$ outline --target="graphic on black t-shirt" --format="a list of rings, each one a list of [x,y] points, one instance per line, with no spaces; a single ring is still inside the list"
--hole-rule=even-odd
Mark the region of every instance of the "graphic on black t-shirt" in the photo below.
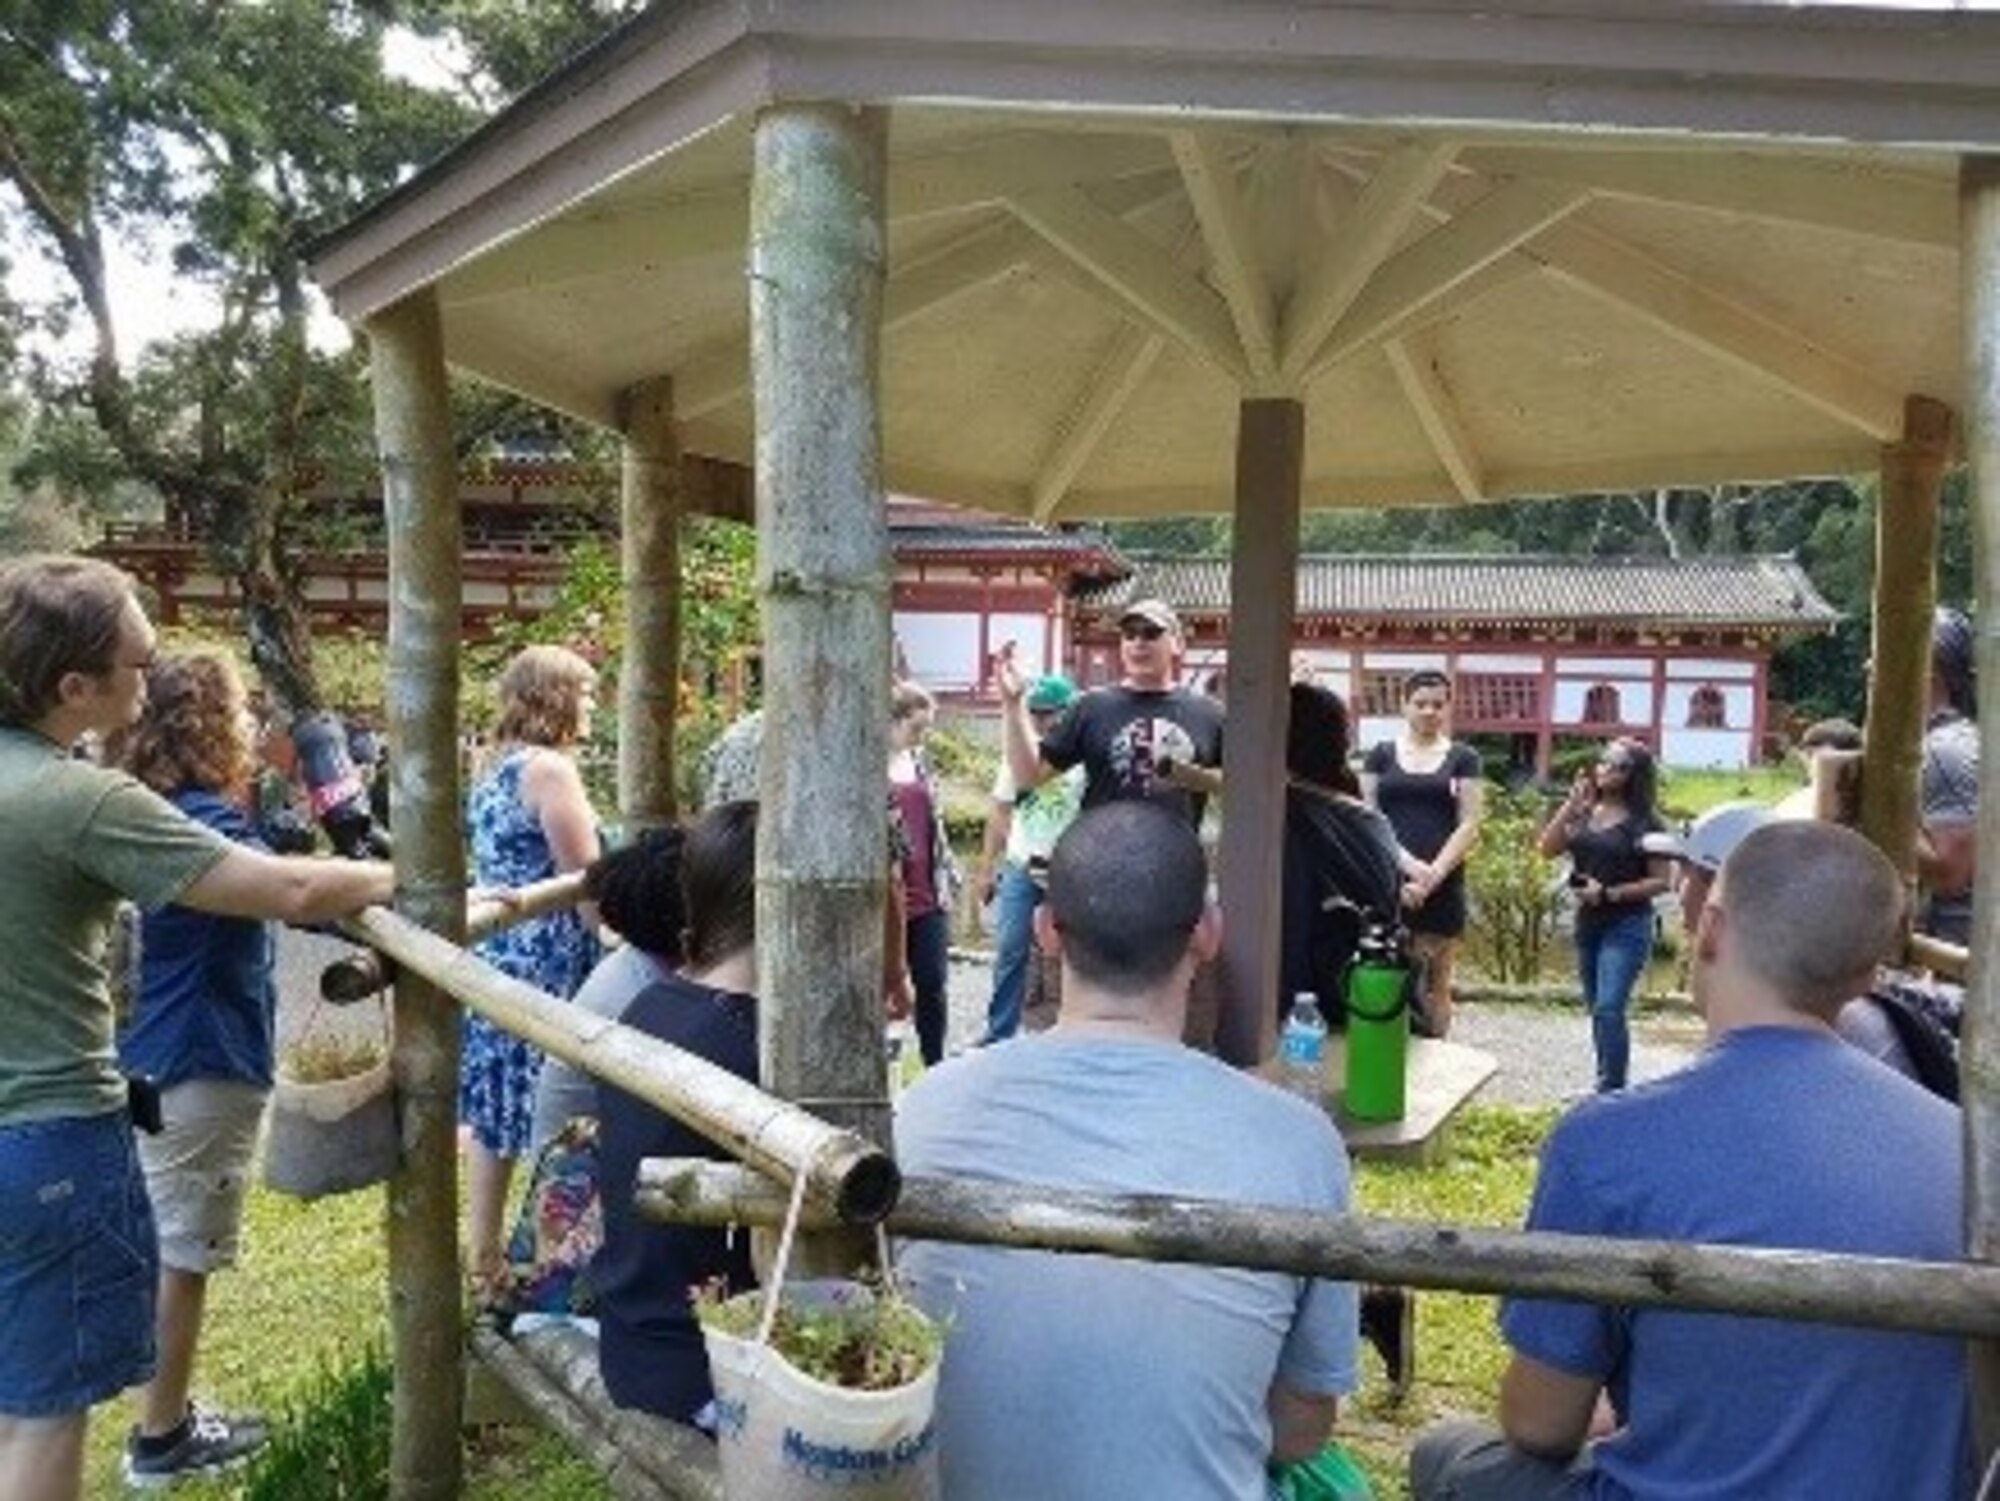
[[[1182,726],[1170,719],[1149,716],[1132,719],[1114,734],[1109,745],[1108,763],[1112,775],[1121,788],[1149,795],[1162,780],[1159,768],[1163,760],[1189,764],[1198,759],[1193,740]]]

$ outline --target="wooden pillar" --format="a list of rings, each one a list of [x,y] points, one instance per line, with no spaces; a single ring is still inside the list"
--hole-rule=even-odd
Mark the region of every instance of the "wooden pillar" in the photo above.
[[[1304,433],[1304,406],[1290,398],[1254,398],[1240,405],[1228,657],[1228,725],[1225,746],[1225,801],[1220,858],[1221,899],[1224,912],[1224,1009],[1217,1029],[1217,1052],[1230,1064],[1250,1068],[1271,1054],[1275,1037],[1279,978],[1280,887],[1285,813],[1285,763],[1290,659],[1294,626]]]
[[[880,318],[886,254],[884,202],[886,119],[879,111],[821,104],[774,106],[758,116],[755,132],[750,238],[751,345],[765,687],[757,866],[761,1061],[765,1088],[881,1142],[889,1139],[882,1009],[883,916],[889,860],[886,767],[892,651],[889,603],[893,576],[881,483],[878,401]],[[794,1264],[849,1274],[866,1248],[843,1237],[816,1237]]]
[[[1977,668],[1983,688],[1979,712],[1981,756],[1977,878],[1961,1068],[1967,1158],[1968,1256],[1985,1262],[2000,1262],[2000,965],[1996,965],[1996,902],[2000,902],[2000,634],[2000,425],[2000,156],[1967,160],[1961,174],[1961,292],[1965,334],[1965,446],[1970,465],[1977,613]],[[1975,1414],[1982,1458],[1989,1460],[2000,1447],[2000,1343],[1986,1341],[1974,1345]]]
[[[680,534],[684,500],[671,379],[644,381],[626,392],[622,406],[621,510],[625,643],[618,687],[618,798],[625,837],[671,822],[676,812],[675,737],[681,668]]]
[[[1935,558],[1939,525],[1939,496],[1952,438],[1951,409],[1929,398],[1914,396],[1906,399],[1902,439],[1883,448],[1877,513],[1873,635],[1866,718],[1860,830],[1892,860],[1914,895],[1918,822],[1918,777],[1930,674],[1930,641],[1936,594]]]
[[[376,430],[384,490],[390,588],[386,698],[398,912],[454,941],[463,941],[466,882],[457,715],[462,588],[461,521],[439,313],[434,294],[425,290],[368,321]],[[400,1108],[403,1156],[388,1193],[387,1230],[394,1386],[390,1494],[399,1501],[458,1496],[461,1483],[460,1417],[462,1398],[456,1173],[459,1019],[452,999],[426,982],[405,975],[395,983],[393,1070]]]

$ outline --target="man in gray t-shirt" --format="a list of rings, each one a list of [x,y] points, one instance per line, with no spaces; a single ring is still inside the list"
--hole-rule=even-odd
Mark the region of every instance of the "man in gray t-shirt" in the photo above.
[[[900,1266],[917,1299],[951,1324],[938,1397],[944,1493],[966,1501],[1037,1496],[1265,1497],[1267,1462],[1308,1458],[1326,1443],[1341,1394],[1355,1385],[1357,1318],[1353,1286],[1274,1273],[915,1241],[904,1248]],[[1054,1030],[981,1049],[931,1071],[902,1097],[895,1130],[905,1172],[1067,1186],[1086,1191],[1207,1197],[1337,1215],[1348,1208],[1350,1183],[1345,1149],[1323,1111],[1180,1045],[1189,978],[1220,940],[1200,846],[1185,821],[1150,803],[1118,802],[1083,814],[1056,845],[1036,931],[1061,951],[1065,1005]]]

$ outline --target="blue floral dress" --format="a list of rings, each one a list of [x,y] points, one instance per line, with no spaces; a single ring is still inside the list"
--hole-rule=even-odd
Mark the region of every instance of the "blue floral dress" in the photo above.
[[[530,1144],[534,1095],[544,1059],[541,1051],[467,1010],[462,1013],[462,1048],[458,1114],[481,1144],[500,1157],[524,1156]],[[476,885],[514,888],[557,874],[554,858],[538,817],[521,799],[521,778],[532,748],[511,749],[472,789],[467,810]],[[597,943],[574,910],[564,910],[507,928],[477,945],[476,953],[500,970],[565,1000],[573,996],[597,960]]]

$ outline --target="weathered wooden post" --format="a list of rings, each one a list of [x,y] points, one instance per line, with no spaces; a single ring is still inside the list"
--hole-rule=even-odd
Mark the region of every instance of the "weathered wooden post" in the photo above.
[[[679,573],[683,489],[671,379],[661,378],[642,383],[626,391],[622,404],[621,514],[625,628],[619,683],[618,799],[625,836],[672,821],[676,810],[675,728],[679,701],[681,606]]]
[[[434,293],[424,290],[368,320],[376,429],[384,489],[390,581],[387,706],[398,912],[453,941],[464,940],[466,868],[462,830],[457,701],[462,594],[460,513],[439,312]],[[462,1364],[457,1246],[456,1142],[459,1029],[457,1007],[434,986],[407,975],[396,982],[393,1072],[401,1110],[402,1160],[389,1189],[387,1231],[394,1390],[390,1488],[397,1501],[459,1495]]]
[[[1954,417],[1950,407],[1927,397],[1912,396],[1905,401],[1903,437],[1882,449],[1877,513],[1872,664],[1867,703],[1860,820],[1861,830],[1893,861],[1914,893],[1918,822],[1918,775],[1928,698],[1931,621],[1936,599],[1936,555],[1942,480],[1952,455]]]
[[[886,770],[891,656],[889,609],[891,566],[881,485],[878,392],[880,316],[886,253],[884,202],[886,120],[878,111],[817,103],[770,107],[756,121],[749,255],[756,478],[765,690],[757,865],[761,1057],[765,1087],[880,1142],[888,1139],[882,998],[882,924],[888,857]],[[805,1267],[850,1274],[866,1246],[839,1234],[803,1247]]]
[[[2000,901],[2000,460],[2000,156],[1968,159],[1961,169],[1961,294],[1964,323],[1966,450],[1970,460],[1977,612],[1977,669],[1983,685],[1979,713],[1981,758],[1977,870],[1967,1011],[1961,1059],[1968,1198],[1968,1256],[1981,1261],[2000,1262],[2000,966],[1994,961],[2000,936],[1994,905]],[[1975,1413],[1982,1455],[1990,1459],[2000,1447],[2000,1341],[1974,1345]]]
[[[1228,678],[1228,731],[1225,746],[1226,815],[1221,829],[1220,882],[1224,924],[1225,1002],[1217,1033],[1217,1054],[1233,1065],[1252,1067],[1272,1053],[1277,1009],[1281,872],[1286,799],[1284,779],[1291,647],[1293,642],[1304,438],[1304,406],[1294,398],[1261,398],[1242,401],[1239,412]]]

